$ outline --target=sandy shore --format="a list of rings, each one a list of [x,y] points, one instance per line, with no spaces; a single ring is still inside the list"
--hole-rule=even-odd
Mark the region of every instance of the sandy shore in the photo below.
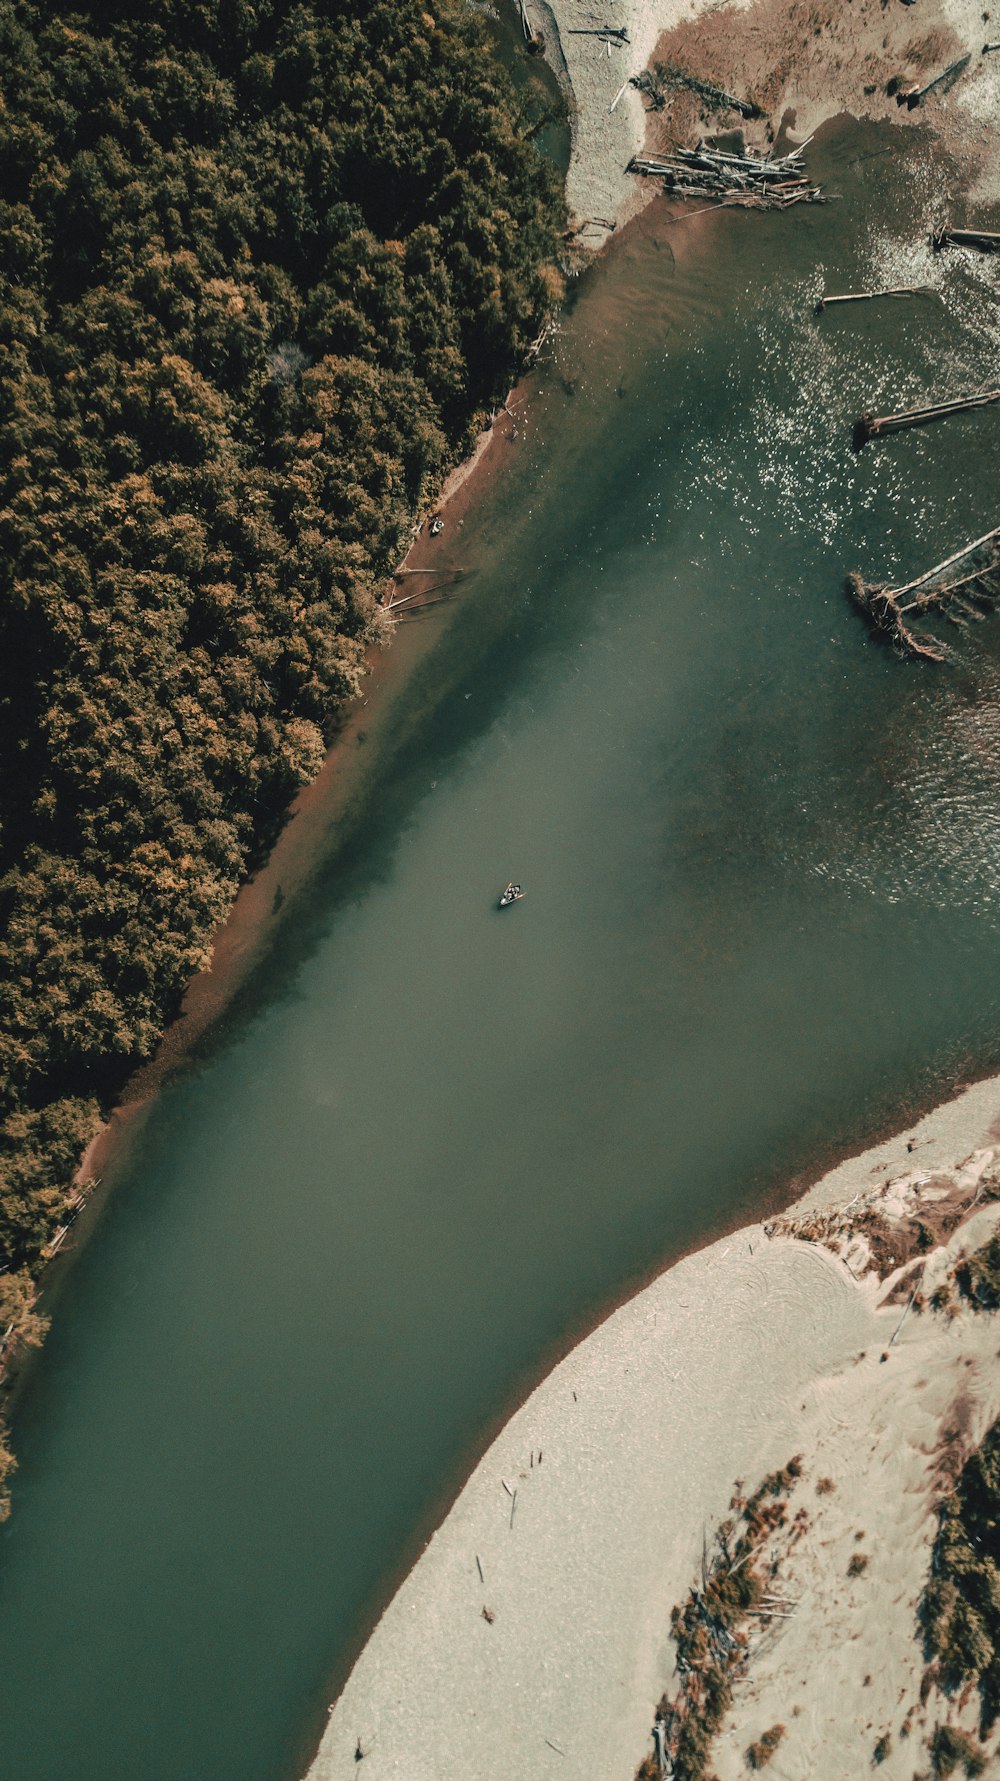
[[[654,62],[673,66],[740,97],[753,99],[767,114],[761,122],[744,126],[747,140],[765,149],[783,118],[800,141],[838,112],[928,126],[947,140],[980,199],[1000,194],[992,145],[993,126],[1000,111],[1000,54],[983,57],[982,44],[1000,31],[974,0],[921,0],[912,5],[888,0],[753,0],[753,4],[721,5],[703,0],[616,0],[599,18],[589,0],[527,0],[551,64],[570,92],[574,134],[566,197],[585,246],[597,249],[607,237],[606,223],[622,223],[657,193],[658,181],[644,181],[624,171],[634,154],[740,123],[734,114],[706,116],[691,93],[672,92],[662,113],[648,112],[642,95],[624,83]],[[885,90],[892,80],[918,85],[967,52],[971,62],[951,91],[910,113]],[[625,28],[630,43],[609,49],[592,31],[596,21]]]
[[[832,1171],[770,1230],[750,1225],[675,1265],[587,1337],[534,1392],[491,1447],[378,1624],[335,1706],[309,1781],[353,1774],[359,1738],[367,1781],[492,1781],[498,1776],[627,1781],[646,1752],[654,1705],[671,1680],[670,1610],[694,1582],[704,1537],[726,1510],[736,1478],[752,1484],[799,1452],[811,1501],[818,1476],[831,1476],[838,1488],[823,1500],[822,1540],[801,1547],[795,1563],[814,1568],[795,1579],[816,1610],[789,1623],[782,1648],[796,1671],[793,1699],[781,1664],[761,1665],[757,1696],[737,1702],[721,1781],[740,1773],[748,1739],[779,1717],[792,1728],[774,1776],[853,1777],[868,1771],[873,1744],[907,1688],[916,1693],[921,1668],[912,1619],[931,1539],[939,1432],[959,1406],[951,1458],[978,1438],[1000,1407],[996,1319],[977,1313],[910,1315],[882,1363],[901,1318],[897,1270],[882,1279],[868,1267],[864,1238],[804,1242],[789,1223],[853,1201],[852,1216],[877,1205],[896,1221],[941,1203],[971,1202],[1000,1155],[1000,1077],[976,1086],[900,1135]],[[928,1262],[928,1282],[997,1224],[998,1207],[984,1202]],[[871,1569],[849,1586],[846,1563],[861,1528]],[[902,1767],[882,1770],[910,1778],[917,1752],[912,1742]]]

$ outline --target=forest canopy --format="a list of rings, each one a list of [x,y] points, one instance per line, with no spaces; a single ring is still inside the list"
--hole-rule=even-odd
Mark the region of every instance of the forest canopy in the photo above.
[[[148,1056],[245,872],[297,787],[313,776],[379,627],[378,595],[413,523],[520,361],[559,285],[553,263],[564,213],[556,179],[535,150],[520,104],[473,11],[458,0],[380,0],[350,11],[337,0],[153,0],[72,10],[0,4],[0,918],[0,1274],[30,1274],[64,1209],[79,1152],[128,1073]]]

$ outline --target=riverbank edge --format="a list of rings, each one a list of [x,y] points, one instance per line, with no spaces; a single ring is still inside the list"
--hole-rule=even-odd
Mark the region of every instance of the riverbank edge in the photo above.
[[[113,1163],[123,1134],[131,1135],[143,1110],[151,1106],[160,1088],[184,1063],[204,1032],[237,994],[276,926],[276,912],[264,899],[275,858],[293,837],[303,808],[322,797],[322,786],[337,771],[367,695],[344,710],[342,728],[315,779],[294,799],[266,862],[241,883],[226,918],[213,938],[209,962],[188,984],[179,1013],[164,1029],[155,1055],[131,1075],[119,1100],[91,1134],[69,1185],[66,1214],[43,1253],[43,1265],[34,1275],[35,1292],[26,1310],[34,1314],[59,1277],[52,1263],[65,1258],[98,1209],[104,1169]],[[601,59],[596,79],[580,60],[586,45],[569,46],[569,36],[587,36],[578,21],[591,18],[584,0],[530,0],[541,21],[543,54],[566,100],[572,135],[572,156],[567,178],[567,200],[579,223],[582,205],[604,186],[615,227],[577,228],[573,240],[581,267],[601,254],[619,227],[639,214],[657,193],[653,186],[626,174],[627,160],[644,145],[650,125],[639,93],[627,84],[613,113],[606,116],[607,79]],[[427,537],[427,518],[436,511],[449,518],[458,497],[480,470],[493,470],[497,444],[507,436],[501,419],[531,373],[535,353],[477,439],[469,455],[451,469],[419,522],[396,574],[412,567]],[[677,0],[628,0],[635,37],[632,55],[636,70],[645,67],[667,33],[681,18]],[[8,1412],[39,1345],[25,1346],[13,1326],[0,1333],[0,1443]],[[687,23],[722,11],[717,0],[696,0],[683,16]],[[373,646],[366,663],[365,686],[370,685],[373,664],[384,656],[385,643]],[[191,1005],[210,981],[209,1010],[193,1014]],[[832,101],[811,119],[811,128],[843,107]],[[251,897],[255,908],[248,918],[243,910]],[[392,577],[385,598],[387,602],[397,581]],[[536,349],[554,318],[551,312]],[[755,0],[754,12],[766,1]]]
[[[59,1220],[32,1273],[32,1296],[23,1303],[24,1327],[35,1327],[30,1339],[23,1339],[21,1322],[0,1329],[0,1523],[9,1511],[9,1481],[17,1462],[5,1444],[10,1414],[45,1341],[37,1332],[37,1319],[50,1317],[62,1275],[80,1241],[85,1240],[103,1202],[103,1195],[162,1089],[188,1063],[201,1039],[237,997],[281,923],[280,902],[291,900],[319,856],[309,851],[308,834],[318,828],[323,837],[345,801],[334,782],[357,738],[374,680],[392,648],[396,621],[387,612],[388,635],[371,646],[366,656],[362,692],[342,711],[338,733],[315,777],[293,798],[265,860],[240,883],[226,916],[212,939],[208,962],[187,982],[178,1012],[163,1028],[153,1057],[132,1072],[107,1116],[96,1121],[69,1181]],[[531,373],[528,367],[513,384],[487,427],[478,434],[469,455],[451,468],[423,516],[415,522],[410,543],[382,596],[385,608],[402,572],[414,566],[426,542],[431,513],[448,521],[471,500],[478,476],[492,474],[507,432],[500,422]],[[296,859],[294,870],[277,881],[289,853]]]
[[[137,1108],[152,1101],[160,1083],[181,1066],[190,1049],[187,1045],[183,1052],[172,1057],[169,1068],[160,1077],[156,1087],[138,1091],[135,1084],[157,1065],[145,1066],[128,1083],[124,1100],[101,1125],[89,1142],[73,1179],[73,1186],[79,1193],[78,1209],[82,1212],[93,1206],[102,1181],[98,1171],[110,1143],[114,1143],[119,1115],[134,1113]],[[228,983],[224,981],[218,967],[218,952],[231,930],[236,904],[248,889],[264,880],[271,861],[242,885],[233,908],[213,942],[212,960],[194,981],[199,982],[211,977],[222,994],[216,1005],[224,1007],[245,981],[273,926],[273,918],[270,912],[259,915],[248,930],[251,943],[249,956],[242,954]],[[495,425],[480,434],[473,452],[450,472],[436,501],[432,505],[450,517],[453,504],[463,489],[467,488],[477,470],[486,469],[491,449],[503,435]],[[618,210],[619,219],[632,214],[653,195],[650,188]],[[343,739],[339,738],[326,757],[321,774],[333,769],[344,747]],[[3,1408],[7,1382],[4,1369],[8,1358],[4,1353],[0,1340],[0,1413]],[[407,567],[421,544],[417,538],[399,566]],[[281,838],[295,821],[300,800],[296,798]],[[40,1290],[51,1291],[52,1277],[48,1269],[39,1282]],[[557,15],[546,2],[543,13],[555,23]],[[522,386],[522,379],[508,393],[507,403]],[[208,1023],[207,1019],[190,1040],[193,1045]],[[184,1019],[184,1014],[166,1030],[171,1031]],[[306,790],[306,797],[316,789],[316,780]],[[613,1309],[602,1313],[602,1318],[615,1314]],[[1000,1083],[1000,1076],[988,1080]]]
[[[584,0],[529,0],[533,11],[542,21],[542,51],[567,98],[572,134],[572,156],[567,178],[567,201],[576,226],[574,240],[582,246],[589,208],[603,193],[613,226],[587,232],[586,246],[591,258],[605,251],[615,232],[634,219],[659,192],[655,185],[627,174],[628,161],[655,137],[657,125],[629,80],[610,112],[604,58],[593,81],[581,82],[579,53],[594,19]],[[602,1309],[595,1329],[571,1332],[565,1347],[547,1356],[538,1376],[525,1383],[503,1422],[495,1421],[485,1433],[470,1471],[441,1492],[434,1529],[404,1555],[394,1578],[384,1589],[354,1643],[355,1661],[348,1656],[332,1683],[348,1678],[329,1711],[344,1725],[353,1679],[388,1615],[421,1567],[423,1558],[445,1530],[475,1480],[526,1411],[567,1364],[623,1310],[630,1308],[693,1257],[709,1256],[763,1227],[745,1225],[666,1263],[649,1282],[631,1284],[622,1296]],[[827,1169],[819,1164],[804,1188],[801,1176],[771,1193],[771,1204],[790,1218],[806,1211],[847,1172],[864,1169],[869,1160],[937,1121],[950,1126],[950,1110],[968,1107],[970,1096],[982,1094],[995,1100],[1000,1114],[1000,1074],[988,1075],[931,1106],[917,1121],[900,1132],[890,1118],[880,1128],[886,1134]],[[726,7],[725,0],[693,0],[684,8],[675,0],[627,0],[624,24],[635,32],[632,72],[637,73],[668,53],[673,29],[697,23],[709,31],[718,15],[739,11],[756,18],[768,0],[755,0],[748,7]],[[925,114],[900,113],[895,104],[860,102],[833,89],[843,84],[831,80],[829,93],[817,98],[796,93],[793,73],[776,111],[800,138],[845,111],[920,126],[930,121]],[[968,145],[968,120],[934,116],[934,129],[952,151]],[[332,1717],[307,1771],[306,1781],[325,1781],[335,1770],[329,1766],[328,1741],[335,1731]],[[948,27],[957,31],[963,0],[948,0]],[[423,1772],[412,1766],[412,1750],[405,1769],[406,1781]],[[431,1766],[427,1781],[442,1781],[439,1767]],[[971,8],[966,30],[976,35]],[[974,194],[979,201],[993,195],[982,189]],[[462,1781],[471,1781],[473,1770],[462,1769]]]
[[[112,1164],[123,1137],[130,1134],[165,1082],[184,1064],[201,1035],[238,992],[275,927],[275,911],[257,895],[249,920],[244,913],[249,893],[267,886],[274,860],[294,830],[304,805],[315,799],[343,757],[356,714],[368,700],[359,698],[345,710],[341,732],[328,752],[318,775],[291,803],[277,840],[263,865],[240,884],[227,916],[213,937],[208,965],[194,975],[185,991],[179,1013],[165,1026],[154,1056],[130,1076],[117,1103],[92,1132],[71,1179],[64,1216],[42,1254],[28,1311],[36,1311],[43,1294],[51,1294],[56,1257],[66,1256],[96,1210],[104,1169]],[[576,81],[566,55],[570,36],[584,34],[574,26],[582,0],[531,0],[533,13],[542,20],[541,42],[544,56],[565,99],[572,133],[571,163],[567,175],[567,197],[590,195],[596,179],[621,179],[624,172],[623,144],[628,144],[628,157],[642,145],[646,125],[640,94],[628,88],[616,122],[628,127],[624,136],[596,128],[601,118],[600,78],[595,86],[576,55]],[[500,422],[532,369],[528,365],[515,382],[464,460],[452,467],[424,515],[415,522],[411,542],[389,582],[382,603],[387,606],[401,574],[417,566],[430,515],[436,511],[449,523],[457,499],[504,435]],[[0,1429],[38,1343],[26,1347],[13,1326],[0,1333]],[[633,179],[627,194],[619,189],[613,208],[615,228],[642,209],[655,194],[653,188]],[[640,59],[643,65],[665,22],[654,0],[632,0],[642,21]],[[574,238],[581,265],[596,257],[613,237],[610,229],[581,242],[583,225]],[[373,664],[384,655],[386,642],[373,645],[366,662],[365,685],[369,684]],[[207,1013],[191,1013],[208,981],[212,986]],[[554,320],[551,311],[536,346],[537,350]],[[713,9],[713,0],[700,0],[695,12]]]
[[[208,962],[189,979],[177,1013],[163,1027],[153,1056],[131,1073],[106,1117],[96,1120],[68,1183],[58,1221],[31,1274],[31,1296],[26,1298],[17,1322],[0,1329],[0,1524],[10,1512],[10,1480],[17,1460],[5,1443],[12,1409],[40,1350],[58,1286],[72,1253],[99,1213],[106,1170],[115,1169],[164,1085],[186,1064],[203,1035],[239,993],[278,926],[278,909],[270,892],[276,861],[295,846],[297,829],[314,814],[356,738],[362,712],[368,703],[374,672],[385,659],[398,623],[388,609],[401,574],[414,567],[427,542],[432,514],[450,520],[467,505],[476,474],[492,474],[499,447],[515,424],[510,405],[527,382],[558,315],[558,306],[548,309],[540,332],[524,357],[505,396],[479,432],[466,456],[452,465],[421,513],[414,515],[409,544],[387,582],[380,602],[385,630],[368,648],[364,661],[362,691],[340,711],[338,731],[316,775],[275,818],[279,832],[262,863],[241,880],[226,915],[211,940]],[[288,895],[288,883],[277,887],[280,902]],[[565,97],[570,96],[566,79],[558,80]],[[301,877],[306,876],[313,861],[307,860]],[[580,265],[589,257],[575,250]]]
[[[884,1304],[897,1277],[866,1272],[864,1260],[794,1234],[805,1221],[841,1210],[856,1217],[926,1185],[933,1200],[949,1171],[967,1187],[973,1212],[952,1243],[979,1242],[996,1226],[997,1206],[976,1207],[976,1185],[1000,1153],[1000,1075],[993,1075],[942,1102],[912,1125],[850,1157],[823,1174],[775,1222],[744,1225],[669,1266],[580,1340],[527,1396],[491,1443],[382,1615],[334,1704],[306,1781],[334,1781],[361,1744],[370,1781],[485,1781],[497,1773],[546,1774],[546,1744],[571,1759],[574,1781],[630,1777],[647,1747],[653,1708],[671,1677],[670,1608],[688,1593],[705,1529],[721,1519],[738,1476],[753,1484],[803,1446],[804,1411],[828,1421],[829,1393],[870,1350],[873,1393],[885,1381],[878,1360],[899,1320],[900,1303]],[[951,1321],[914,1317],[915,1364],[926,1373],[928,1352],[955,1372],[965,1364]],[[856,1403],[865,1404],[864,1380],[853,1383]],[[843,1490],[842,1513],[851,1516],[850,1490]]]

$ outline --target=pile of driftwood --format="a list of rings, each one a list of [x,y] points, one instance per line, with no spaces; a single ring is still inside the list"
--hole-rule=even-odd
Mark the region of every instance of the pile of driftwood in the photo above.
[[[945,658],[945,649],[934,640],[910,630],[911,615],[939,614],[963,629],[972,620],[980,620],[1000,602],[1000,526],[967,545],[911,582],[896,588],[866,583],[857,572],[848,577],[847,588],[877,632],[888,638],[901,655],[939,662]],[[964,566],[961,575],[949,574],[960,566]]]
[[[731,1501],[732,1514],[719,1526],[711,1558],[703,1536],[701,1580],[671,1615],[678,1688],[673,1700],[665,1693],[658,1706],[652,1731],[654,1750],[637,1772],[641,1777],[690,1777],[707,1775],[709,1748],[719,1729],[735,1684],[745,1676],[754,1642],[768,1633],[770,1621],[793,1619],[798,1604],[780,1584],[780,1564],[801,1538],[803,1512],[788,1524],[788,1496],[803,1472],[798,1456],[770,1475],[748,1500],[743,1497],[739,1484]]]
[[[822,201],[820,187],[811,185],[804,172],[801,159],[805,143],[781,158],[766,158],[723,151],[700,143],[696,149],[676,148],[665,159],[634,157],[626,171],[663,178],[666,192],[675,197],[711,198],[721,205],[759,209],[786,208],[796,203]]]

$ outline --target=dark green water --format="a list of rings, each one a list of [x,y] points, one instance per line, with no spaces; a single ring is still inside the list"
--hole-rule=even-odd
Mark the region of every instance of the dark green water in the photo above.
[[[419,622],[423,655],[387,710],[372,709],[365,785],[254,981],[200,1060],[165,1093],[63,1289],[50,1339],[16,1415],[21,1469],[0,1555],[0,1778],[18,1781],[286,1781],[304,1765],[338,1666],[493,1423],[556,1348],[641,1275],[965,1075],[1000,1056],[1000,620],[956,634],[957,658],[941,671],[904,666],[868,640],[841,593],[845,570],[913,572],[995,521],[997,415],[991,410],[851,456],[849,425],[860,408],[996,377],[989,264],[924,259],[939,174],[915,139],[838,127],[812,148],[812,166],[844,199],[824,210],[678,225],[650,213],[589,279],[557,343],[510,464],[442,552],[473,570],[461,602]],[[812,317],[817,291],[873,281],[944,281],[949,304],[928,300]],[[503,918],[492,902],[513,873],[530,896]]]

